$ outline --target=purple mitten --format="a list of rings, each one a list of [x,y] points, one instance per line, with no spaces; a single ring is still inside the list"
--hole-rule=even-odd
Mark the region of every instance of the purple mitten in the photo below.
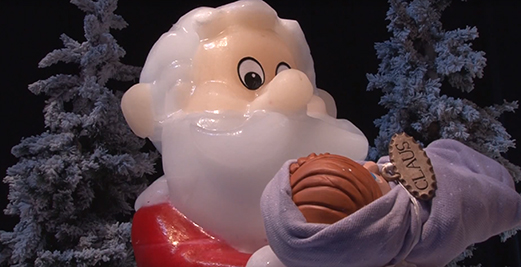
[[[387,194],[347,217],[331,225],[307,223],[292,199],[289,181],[289,166],[292,161],[287,161],[265,189],[261,203],[269,243],[274,252],[287,267],[295,267],[374,266],[382,266],[407,262],[420,266],[444,266],[471,244],[483,241],[492,236],[507,230],[521,226],[521,196],[515,191],[512,178],[502,166],[493,160],[456,141],[450,140],[439,140],[432,143],[425,149],[433,165],[438,183],[438,189],[434,198],[427,202],[415,201],[403,187],[397,185]]]

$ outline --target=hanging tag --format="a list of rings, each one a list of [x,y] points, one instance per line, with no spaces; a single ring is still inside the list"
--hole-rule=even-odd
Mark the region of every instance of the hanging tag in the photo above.
[[[389,153],[390,161],[393,166],[394,177],[416,198],[422,200],[429,200],[434,196],[436,188],[436,179],[431,162],[426,153],[412,137],[404,133],[396,134],[391,138],[389,146]]]

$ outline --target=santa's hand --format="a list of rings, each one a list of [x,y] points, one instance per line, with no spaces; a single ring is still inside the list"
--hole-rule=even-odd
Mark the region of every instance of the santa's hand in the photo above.
[[[285,266],[278,258],[274,253],[269,245],[266,245],[258,250],[251,256],[246,265],[246,267],[285,267]]]

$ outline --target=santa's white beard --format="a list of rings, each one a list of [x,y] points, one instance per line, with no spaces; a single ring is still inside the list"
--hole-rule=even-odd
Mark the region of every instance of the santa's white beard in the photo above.
[[[331,153],[344,155],[353,159],[363,160],[367,152],[367,139],[356,127],[346,120],[338,120],[328,117],[318,119],[302,114],[290,117],[278,113],[258,111],[247,117],[241,114],[229,113],[214,114],[210,113],[186,114],[180,111],[162,123],[162,147],[163,165],[169,192],[169,200],[177,209],[208,232],[224,240],[234,247],[244,252],[252,252],[267,244],[259,201],[264,188],[285,161],[305,156],[311,153]]]

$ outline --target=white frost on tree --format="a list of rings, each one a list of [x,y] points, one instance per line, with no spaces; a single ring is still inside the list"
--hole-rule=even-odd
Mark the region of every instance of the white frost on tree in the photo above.
[[[474,79],[482,77],[486,61],[484,51],[474,51],[470,42],[479,37],[476,27],[469,27],[447,31],[443,29],[440,19],[443,11],[450,5],[451,0],[389,0],[390,7],[387,13],[387,18],[390,22],[387,28],[392,35],[389,40],[376,44],[377,57],[381,61],[377,74],[367,74],[369,82],[367,90],[381,90],[383,94],[379,103],[389,111],[374,123],[379,129],[379,134],[375,140],[375,146],[370,153],[371,159],[387,154],[390,139],[394,133],[405,132],[414,137],[425,145],[437,139],[445,138],[457,140],[496,160],[505,166],[518,183],[521,179],[521,169],[504,158],[503,154],[510,148],[515,147],[515,142],[498,119],[502,113],[514,111],[518,106],[517,100],[487,107],[480,107],[470,100],[451,97],[441,93],[442,83],[451,89],[470,93],[474,88]],[[503,240],[514,234],[514,230],[502,234]],[[470,248],[458,261],[473,254]]]
[[[514,111],[518,106],[517,101],[481,108],[471,101],[441,94],[442,83],[446,81],[448,86],[468,93],[474,89],[473,79],[483,77],[483,70],[486,64],[485,53],[481,51],[474,51],[469,42],[478,37],[477,29],[473,27],[448,31],[444,30],[440,21],[442,11],[449,6],[451,0],[389,0],[390,8],[386,15],[390,23],[387,28],[392,34],[390,40],[376,44],[377,57],[381,60],[378,73],[366,75],[369,81],[368,90],[380,89],[383,93],[380,102],[389,112],[374,122],[380,130],[375,142],[376,150],[372,150],[372,157],[386,154],[391,136],[395,133],[404,131],[425,143],[442,138],[454,139],[462,142],[505,165],[518,182],[521,178],[521,172],[519,167],[512,164],[502,157],[502,153],[515,146],[514,141],[497,118],[506,111]]]
[[[19,145],[13,147],[12,152],[20,161],[8,169],[4,182],[9,184],[9,203],[5,211],[7,215],[19,216],[20,220],[13,231],[0,231],[0,265],[19,266],[130,266],[135,265],[130,240],[131,218],[133,211],[132,204],[136,197],[147,185],[146,174],[154,173],[154,164],[157,152],[143,152],[144,140],[137,138],[126,125],[119,106],[122,93],[106,87],[108,80],[129,81],[137,79],[140,69],[120,62],[125,53],[110,33],[110,29],[122,29],[127,25],[122,17],[114,14],[118,0],[72,0],[71,2],[87,13],[84,20],[85,42],[79,42],[65,35],[61,37],[65,48],[52,51],[40,62],[39,67],[46,67],[59,63],[70,63],[79,65],[79,74],[59,74],[31,84],[28,89],[35,94],[45,94],[48,98],[44,111],[44,116],[46,131],[39,135],[23,139]]]

